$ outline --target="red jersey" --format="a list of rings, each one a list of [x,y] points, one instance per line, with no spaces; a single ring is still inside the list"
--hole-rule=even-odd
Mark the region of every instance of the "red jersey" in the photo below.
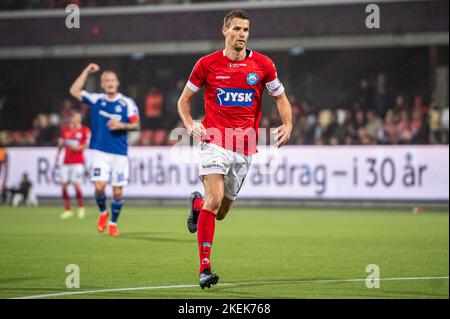
[[[225,56],[225,51],[219,51],[203,57],[198,60],[189,78],[187,85],[192,91],[196,92],[204,85],[205,116],[202,122],[208,133],[202,140],[214,143],[224,148],[243,154],[256,154],[256,149],[259,124],[262,114],[261,110],[262,94],[266,87],[272,96],[278,96],[284,92],[284,87],[278,79],[275,66],[269,57],[254,51],[248,50],[245,60],[234,61]]]
[[[85,126],[81,125],[79,127],[73,128],[69,125],[64,125],[61,130],[61,134],[60,143],[65,147],[65,153],[64,164],[84,164],[84,160],[83,151],[72,151],[71,146],[87,145],[90,138],[90,129]]]

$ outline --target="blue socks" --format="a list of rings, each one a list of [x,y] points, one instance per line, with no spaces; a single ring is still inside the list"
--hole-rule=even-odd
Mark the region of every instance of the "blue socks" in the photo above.
[[[98,207],[100,211],[100,213],[102,213],[106,211],[106,196],[105,194],[98,196],[97,194],[95,197]]]
[[[114,197],[111,203],[111,222],[113,223],[117,223],[121,209],[124,203],[124,201],[122,198],[116,199]]]

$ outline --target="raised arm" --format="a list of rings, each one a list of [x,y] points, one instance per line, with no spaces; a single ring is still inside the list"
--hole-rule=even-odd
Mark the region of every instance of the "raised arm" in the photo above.
[[[190,107],[191,100],[195,93],[195,92],[186,86],[185,87],[178,101],[178,112],[190,136],[194,136],[200,138],[202,134],[206,134],[206,130],[202,124],[194,121],[191,114],[191,105]]]
[[[99,66],[97,64],[91,63],[84,69],[71,86],[69,91],[72,96],[80,101],[82,100],[82,96],[81,92],[89,75],[94,73],[100,70]]]
[[[283,124],[276,129],[274,133],[277,133],[278,140],[275,146],[280,147],[288,142],[290,138],[293,126],[292,121],[292,112],[291,105],[284,91],[282,94],[273,97],[276,103],[278,112]]]

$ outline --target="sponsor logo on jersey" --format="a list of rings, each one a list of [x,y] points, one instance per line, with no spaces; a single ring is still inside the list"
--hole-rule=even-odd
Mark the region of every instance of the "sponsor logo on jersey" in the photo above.
[[[230,76],[228,75],[218,75],[217,74],[216,79],[230,79]]]
[[[248,74],[246,79],[248,84],[251,85],[256,85],[258,83],[259,79],[257,74],[252,72]]]
[[[241,63],[230,63],[229,66],[230,68],[234,68],[245,67],[247,66],[247,64]]]
[[[222,106],[237,106],[250,107],[253,105],[254,95],[254,89],[243,89],[221,88],[217,88],[216,93],[217,101],[217,105]]]
[[[121,115],[117,114],[111,114],[105,111],[101,110],[99,111],[99,115],[103,116],[110,119],[115,120],[120,122],[122,118]]]

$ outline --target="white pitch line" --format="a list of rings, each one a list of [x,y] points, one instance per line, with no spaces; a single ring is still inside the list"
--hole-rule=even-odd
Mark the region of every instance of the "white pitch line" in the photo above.
[[[149,290],[171,289],[184,288],[191,288],[198,287],[198,283],[197,285],[183,285],[161,286],[138,287],[134,288],[120,288],[97,290],[75,291],[50,294],[44,294],[10,298],[11,299],[33,299],[55,297],[73,295],[92,294],[110,292],[128,291]],[[266,285],[289,284],[326,283],[353,282],[364,282],[368,279],[326,279],[322,280],[307,280],[285,281],[268,281],[232,283],[222,283],[216,286],[233,286],[256,285]],[[389,281],[435,280],[449,279],[448,275],[438,277],[404,277],[390,278],[372,279],[370,280]]]

